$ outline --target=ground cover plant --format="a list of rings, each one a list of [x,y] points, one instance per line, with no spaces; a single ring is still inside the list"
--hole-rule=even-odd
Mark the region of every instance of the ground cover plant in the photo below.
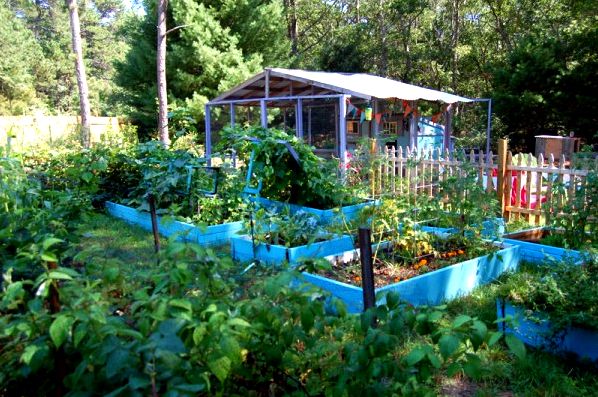
[[[511,357],[503,354],[498,347],[481,353],[488,359],[484,374],[480,378],[466,383],[465,388],[469,394],[494,396],[502,393],[520,396],[583,396],[594,395],[598,384],[598,380],[595,375],[597,367],[566,357],[553,355],[544,351],[528,347],[525,359],[513,361]],[[490,285],[479,287],[469,295],[447,303],[447,310],[450,318],[465,314],[477,316],[488,324],[492,324],[490,329],[497,329],[496,319],[497,313],[496,302],[507,290],[504,284],[520,285],[516,288],[525,288],[525,283],[521,284],[515,281],[525,279],[516,274],[505,275]],[[537,272],[537,266],[523,263],[522,268],[524,272]]]
[[[572,326],[598,330],[598,305],[595,300],[598,293],[598,258],[595,251],[586,255],[586,259],[583,265],[574,265],[566,262],[560,263],[553,263],[549,261],[543,265],[528,265],[522,272],[512,275],[502,283],[498,291],[499,296],[517,306],[521,306],[534,312],[547,314],[556,331]]]

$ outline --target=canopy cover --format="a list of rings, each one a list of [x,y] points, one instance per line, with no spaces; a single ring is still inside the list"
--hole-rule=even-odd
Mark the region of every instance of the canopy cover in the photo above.
[[[269,68],[238,86],[209,102],[212,104],[229,99],[244,90],[246,91],[253,85],[261,83],[262,88],[267,75],[272,78],[301,82],[307,84],[320,87],[341,94],[345,94],[368,100],[375,98],[382,99],[395,98],[405,100],[419,100],[438,101],[446,103],[465,102],[472,102],[472,99],[431,89],[404,83],[390,79],[368,74],[359,74],[313,71],[277,68]]]
[[[338,87],[339,89],[350,91],[356,94],[361,94],[365,97],[373,97],[382,99],[395,98],[406,100],[415,100],[422,99],[430,101],[439,101],[447,103],[464,102],[472,102],[472,99],[400,82],[395,80],[390,79],[368,74],[356,74],[329,72],[310,71],[290,69],[272,68],[271,71],[277,74],[297,77],[330,86]]]

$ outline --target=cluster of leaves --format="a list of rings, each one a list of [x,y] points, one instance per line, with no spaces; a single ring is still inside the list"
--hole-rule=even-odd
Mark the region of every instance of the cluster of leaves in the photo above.
[[[598,329],[598,308],[595,297],[598,292],[598,256],[595,251],[588,251],[584,265],[575,265],[567,262],[555,263],[548,263],[537,266],[527,266],[521,272],[511,275],[500,285],[499,292],[500,296],[535,312],[546,313],[557,330],[561,330],[572,325],[594,329]]]
[[[104,201],[108,200],[132,204],[144,209],[148,209],[147,199],[150,194],[154,196],[160,213],[168,214],[190,222],[213,224],[243,219],[245,203],[241,195],[242,187],[242,176],[234,169],[225,165],[217,171],[205,168],[205,160],[186,150],[174,150],[165,148],[160,142],[150,141],[141,144],[112,147],[97,145],[90,149],[64,149],[57,151],[46,151],[26,154],[25,163],[43,183],[44,188],[68,192],[84,199],[91,197],[93,204],[97,207],[102,207]],[[217,185],[217,195],[212,194]]]
[[[444,206],[448,211],[438,213],[439,220],[437,224],[447,227],[456,228],[460,234],[479,237],[483,235],[497,236],[498,225],[495,221],[496,217],[500,215],[498,200],[494,192],[487,192],[480,183],[477,169],[467,161],[463,161],[462,165],[457,172],[450,175],[440,182],[440,191],[439,196],[443,198]]]
[[[154,197],[160,212],[199,223],[215,224],[241,220],[244,215],[245,202],[242,197],[242,177],[238,171],[227,166],[216,169],[206,168],[205,159],[200,158],[185,150],[170,150],[165,148],[158,141],[152,141],[138,146],[134,159],[141,178],[130,194],[128,202],[139,206],[143,209],[148,209],[147,199],[150,195]]]
[[[49,238],[64,238],[72,232],[76,224],[90,206],[89,196],[76,189],[70,189],[58,190],[48,189],[42,181],[26,173],[21,159],[12,157],[1,157],[0,162],[0,239],[2,243],[0,247],[0,259],[3,269],[22,263],[26,264],[18,267],[18,273],[13,276],[20,277],[35,275],[39,270],[35,270],[40,261],[33,262],[29,259],[20,257],[19,254],[29,253],[37,253],[47,261],[55,258],[47,253],[45,240]],[[71,176],[72,186],[83,186],[88,182],[79,174]]]
[[[26,173],[18,160],[4,158],[0,164],[2,238],[10,243],[0,251],[4,265],[0,297],[0,383],[7,394],[45,395],[57,390],[71,394],[148,395],[264,395],[274,391],[281,394],[344,395],[349,393],[427,395],[435,393],[435,377],[445,371],[451,375],[462,372],[477,379],[483,372],[484,363],[476,351],[499,342],[501,332],[492,332],[479,320],[465,316],[447,323],[443,308],[411,308],[400,303],[397,295],[387,294],[385,304],[359,316],[348,316],[342,304],[305,285],[296,289],[299,272],[287,272],[265,277],[256,269],[239,273],[230,260],[221,258],[197,246],[171,242],[161,253],[155,268],[135,268],[122,260],[87,261],[90,256],[73,248],[73,228],[65,222],[80,218],[85,209],[71,204],[68,188],[41,188],[43,183]]]
[[[547,206],[546,210],[550,218],[550,227],[555,230],[547,239],[555,245],[573,249],[582,249],[585,247],[597,247],[598,241],[598,172],[591,170],[588,174],[585,182],[578,187],[576,187],[568,201],[558,213],[552,206]],[[555,195],[566,193],[567,187],[562,184],[557,184],[553,187]]]
[[[283,245],[287,247],[293,247],[310,244],[328,238],[330,234],[318,221],[317,217],[304,211],[298,211],[292,214],[288,208],[281,212],[259,208],[255,213],[254,217],[250,220],[249,224],[245,226],[245,231],[251,234],[255,242],[277,245]]]
[[[279,130],[256,127],[239,128],[225,128],[221,134],[223,144],[231,144],[247,167],[252,159],[253,168],[251,177],[262,181],[261,195],[268,198],[323,209],[333,208],[342,205],[354,204],[355,199],[350,190],[340,183],[338,176],[338,163],[326,161],[315,154],[312,148],[296,137]],[[285,143],[289,144],[297,155],[296,160]]]

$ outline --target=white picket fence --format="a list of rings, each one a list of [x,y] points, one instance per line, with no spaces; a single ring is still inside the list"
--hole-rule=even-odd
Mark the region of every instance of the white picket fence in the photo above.
[[[466,168],[474,169],[477,175],[476,182],[488,192],[496,193],[505,217],[518,219],[522,217],[533,223],[541,223],[546,215],[561,213],[565,205],[573,199],[575,191],[584,184],[591,169],[598,169],[597,159],[586,162],[583,169],[572,169],[568,167],[569,162],[563,155],[557,162],[551,154],[546,160],[541,154],[536,162],[531,154],[515,156],[509,151],[505,140],[500,140],[498,156],[492,153],[457,152],[442,151],[438,149],[430,150],[420,150],[383,148],[374,156],[369,177],[370,190],[373,197],[399,195],[407,193],[433,195],[439,194],[440,184],[449,177],[465,172]]]

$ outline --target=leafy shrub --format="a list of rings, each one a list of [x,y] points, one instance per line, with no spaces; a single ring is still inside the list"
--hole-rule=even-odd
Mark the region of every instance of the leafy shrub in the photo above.
[[[263,182],[261,195],[268,198],[317,208],[326,209],[341,205],[354,204],[356,199],[352,197],[351,192],[340,183],[338,176],[338,163],[324,160],[313,153],[313,149],[298,138],[279,130],[256,127],[238,128],[225,128],[222,132],[220,146],[230,145],[234,148],[247,168],[253,152],[253,177]],[[299,160],[296,162],[285,144],[280,142],[288,142],[297,154]]]
[[[595,251],[587,254],[586,264],[581,266],[566,263],[549,263],[539,266],[530,266],[523,272],[512,275],[500,286],[500,295],[518,305],[523,306],[531,310],[547,313],[552,323],[559,329],[572,325],[594,329],[598,329],[598,308],[595,297],[598,293],[598,256]]]

